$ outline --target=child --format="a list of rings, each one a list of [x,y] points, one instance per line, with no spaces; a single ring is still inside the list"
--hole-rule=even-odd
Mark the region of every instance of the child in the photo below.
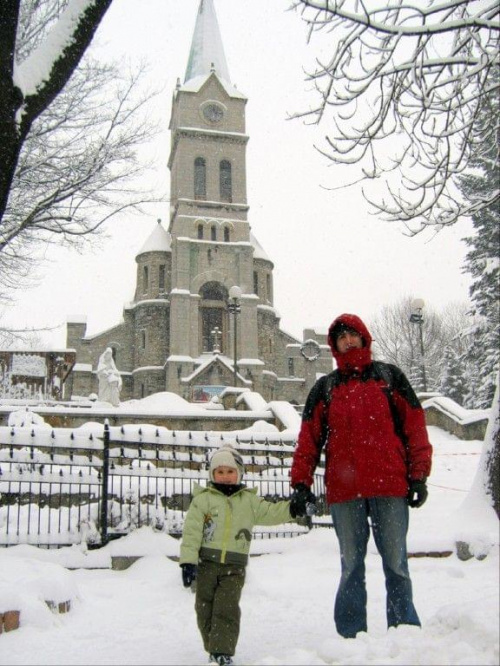
[[[258,496],[256,488],[250,489],[241,483],[243,472],[243,462],[239,453],[229,445],[223,445],[212,454],[209,470],[209,483],[207,487],[195,486],[191,503],[185,519],[180,554],[180,561],[184,586],[189,587],[197,578],[195,606],[198,626],[211,663],[221,666],[232,664],[239,633],[241,613],[239,603],[245,579],[253,525],[276,525],[292,521],[294,517],[306,515],[306,503],[293,497],[290,501],[269,502]]]

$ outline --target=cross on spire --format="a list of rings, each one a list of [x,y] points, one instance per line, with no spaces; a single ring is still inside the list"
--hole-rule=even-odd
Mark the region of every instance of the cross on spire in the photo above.
[[[211,331],[211,335],[213,339],[213,353],[215,354],[220,353],[220,342],[222,337],[222,333],[218,327],[217,326]]]

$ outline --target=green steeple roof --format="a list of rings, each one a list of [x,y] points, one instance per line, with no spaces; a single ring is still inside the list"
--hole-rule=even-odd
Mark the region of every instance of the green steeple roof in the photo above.
[[[185,83],[196,77],[208,75],[213,69],[219,77],[230,84],[230,78],[214,7],[213,0],[200,0],[199,8],[184,81]]]

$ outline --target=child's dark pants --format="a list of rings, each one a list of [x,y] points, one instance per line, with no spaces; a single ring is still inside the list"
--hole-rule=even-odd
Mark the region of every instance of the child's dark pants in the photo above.
[[[211,654],[218,653],[233,656],[235,651],[240,629],[240,620],[241,614],[239,603],[245,579],[245,567],[236,565],[202,561],[198,567],[195,608],[197,616],[197,622],[203,641],[205,650]]]

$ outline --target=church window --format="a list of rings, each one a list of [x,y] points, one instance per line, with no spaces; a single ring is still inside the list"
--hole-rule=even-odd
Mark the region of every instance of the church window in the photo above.
[[[200,294],[203,300],[224,301],[226,297],[225,290],[223,286],[217,282],[208,282],[201,287]]]
[[[216,227],[214,224],[212,227],[211,225],[211,239],[212,241],[216,241],[217,240],[217,236]]]
[[[141,383],[140,386],[140,397],[143,398],[145,397],[145,387],[144,383]]]
[[[148,292],[149,282],[149,270],[147,266],[143,266],[143,292],[144,294]]]
[[[197,228],[197,235],[198,239],[202,240],[204,236],[204,233],[203,224],[199,224]]]
[[[224,242],[229,242],[230,238],[230,232],[229,227],[224,227]]]
[[[271,302],[272,300],[271,287],[271,278],[270,274],[266,274],[266,282],[267,298],[268,302]]]
[[[292,358],[288,358],[288,368],[289,376],[293,377],[294,375],[295,377],[294,366],[294,359]]]
[[[146,348],[146,332],[145,330],[141,330],[141,347],[144,351]]]
[[[254,270],[253,277],[254,292],[257,296],[259,292],[259,288],[258,273],[255,271]]]
[[[206,199],[206,163],[205,158],[197,157],[194,163],[194,191],[195,199]]]
[[[165,289],[165,266],[166,265],[162,264],[159,267],[159,291],[164,293]]]
[[[225,345],[225,339],[227,335],[227,309],[226,305],[227,297],[227,291],[220,283],[212,281],[204,284],[200,291],[201,300],[200,305],[200,345],[203,352],[213,351],[217,342],[219,350],[224,351]],[[214,333],[215,329],[218,329],[217,340]]]
[[[220,163],[220,195],[221,201],[232,202],[232,170],[231,163],[227,160],[222,160]]]

